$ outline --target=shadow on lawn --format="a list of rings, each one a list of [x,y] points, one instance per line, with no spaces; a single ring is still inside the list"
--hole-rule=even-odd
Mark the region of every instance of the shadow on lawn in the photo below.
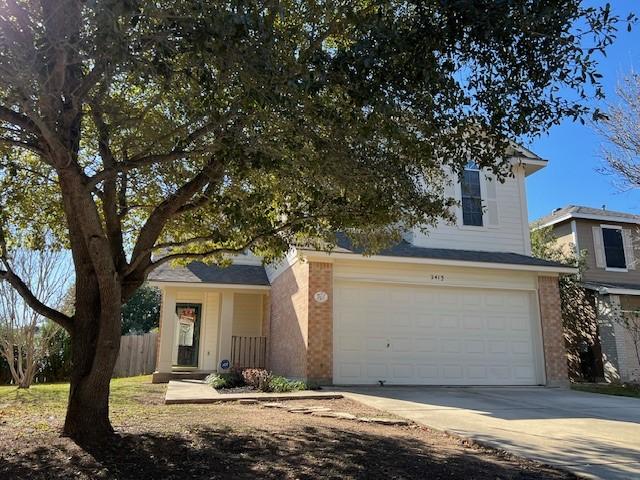
[[[387,437],[326,427],[302,427],[292,432],[275,433],[252,430],[250,435],[242,431],[217,429],[199,429],[184,437],[178,435],[165,437],[152,434],[125,435],[102,447],[82,450],[70,441],[62,440],[56,444],[41,446],[24,455],[16,455],[3,459],[0,455],[0,478],[7,479],[84,478],[129,479],[133,480],[202,478],[239,479],[268,478],[272,479],[353,478],[364,479],[381,478],[421,479],[425,478],[524,479],[557,478],[573,478],[551,470],[534,469],[514,462],[510,463],[456,448],[443,452],[413,437],[401,438],[391,436]]]

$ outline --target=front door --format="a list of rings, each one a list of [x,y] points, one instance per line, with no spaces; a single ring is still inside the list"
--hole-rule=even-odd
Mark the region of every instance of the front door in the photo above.
[[[177,366],[184,367],[198,367],[199,339],[200,335],[201,315],[201,304],[176,304],[176,313],[178,324],[178,330],[177,341],[178,345]]]

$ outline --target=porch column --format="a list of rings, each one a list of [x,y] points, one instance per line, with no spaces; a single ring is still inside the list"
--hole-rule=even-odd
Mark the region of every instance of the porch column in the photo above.
[[[173,363],[173,352],[175,340],[175,319],[176,299],[175,292],[170,288],[165,288],[162,292],[162,303],[160,325],[160,336],[158,360],[153,377],[153,383],[160,383],[166,382],[170,379]]]
[[[221,362],[224,360],[231,362],[231,348],[233,324],[233,313],[234,295],[233,291],[223,290],[221,294],[220,325],[219,337],[218,360],[216,368],[219,371],[224,371],[221,367]]]

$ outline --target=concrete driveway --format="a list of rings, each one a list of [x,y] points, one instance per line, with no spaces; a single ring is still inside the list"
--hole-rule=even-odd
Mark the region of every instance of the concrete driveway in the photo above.
[[[640,399],[585,393],[562,389],[550,389],[539,387],[450,388],[432,387],[354,387],[338,389],[347,396],[370,406],[401,416],[427,426],[461,436],[508,451],[517,455],[561,467],[588,478],[613,479],[640,478]]]

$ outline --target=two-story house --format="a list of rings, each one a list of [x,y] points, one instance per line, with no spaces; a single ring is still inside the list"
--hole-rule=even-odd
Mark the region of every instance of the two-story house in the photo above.
[[[606,379],[627,381],[640,379],[640,367],[633,335],[625,326],[624,315],[634,315],[640,308],[640,270],[636,264],[639,256],[637,240],[640,224],[640,216],[609,210],[570,205],[556,210],[535,222],[536,228],[551,227],[557,242],[569,248],[587,252],[585,270],[582,274],[581,280],[584,287],[595,292],[596,309],[603,373]]]
[[[531,257],[525,183],[525,177],[545,167],[547,162],[524,149],[517,149],[510,158],[514,175],[501,183],[470,162],[460,181],[456,176],[449,193],[459,199],[456,224],[441,223],[427,234],[418,229],[407,232],[401,243],[372,256],[364,256],[342,235],[332,253],[297,248],[278,264],[262,266],[259,259],[249,256],[238,258],[226,269],[195,263],[185,268],[165,267],[153,273],[150,281],[162,289],[161,337],[155,381],[165,381],[178,373],[192,370],[198,372],[224,371],[231,367],[261,366],[281,375],[332,384],[483,385],[557,385],[567,383],[566,355],[562,335],[558,275],[575,271],[563,265]]]

